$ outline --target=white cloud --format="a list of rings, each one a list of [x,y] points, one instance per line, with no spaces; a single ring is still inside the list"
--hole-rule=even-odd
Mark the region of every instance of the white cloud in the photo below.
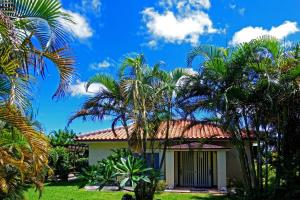
[[[288,36],[289,35],[300,31],[297,25],[297,22],[285,21],[284,23],[276,27],[273,27],[269,30],[265,29],[262,27],[255,27],[249,26],[242,29],[234,34],[230,44],[234,45],[245,42],[248,42],[252,40],[265,35],[269,35],[281,40]]]
[[[80,39],[85,39],[90,38],[93,34],[93,32],[86,18],[78,13],[68,10],[62,9],[62,11],[70,15],[71,18],[74,23],[63,21],[62,24],[65,28],[67,30],[73,34],[76,37]]]
[[[208,14],[203,11],[203,9],[209,9],[211,5],[209,0],[163,0],[158,4],[163,8],[163,12],[161,12],[152,7],[145,8],[142,13],[145,25],[150,36],[150,42],[148,42],[148,46],[153,47],[157,46],[157,41],[162,40],[166,42],[173,43],[178,43],[180,44],[184,42],[189,43],[196,45],[199,41],[200,35],[211,34],[219,31],[213,27],[213,23],[210,18]]]
[[[77,80],[76,83],[70,86],[68,92],[71,96],[92,96],[96,93],[106,88],[103,85],[99,84],[92,84],[89,88],[87,92],[85,88],[87,82],[83,82],[79,80]]]
[[[157,47],[157,41],[155,40],[150,40],[147,44],[148,47],[153,48]]]
[[[166,8],[171,9],[169,8],[175,7],[180,10],[181,8],[194,9],[199,9],[203,8],[208,9],[211,7],[210,0],[161,0],[160,2],[159,0],[159,5]]]
[[[80,4],[78,5],[77,3],[77,7],[81,7],[83,12],[87,12],[92,11],[95,13],[93,14],[99,14],[101,8],[101,4],[102,5],[100,0],[82,0],[81,2],[81,6]]]
[[[97,63],[94,63],[90,65],[90,68],[94,70],[97,70],[105,68],[111,67],[115,65],[115,61],[112,59],[108,57],[107,58]]]

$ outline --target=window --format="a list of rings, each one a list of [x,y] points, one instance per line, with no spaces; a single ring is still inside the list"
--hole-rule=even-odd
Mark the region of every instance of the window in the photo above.
[[[146,161],[147,167],[153,167],[155,169],[159,169],[159,153],[154,153],[153,156],[153,166],[151,162],[152,158],[152,154],[151,153],[147,153],[146,157]]]
[[[146,153],[146,163],[147,167],[150,167],[155,169],[159,169],[159,153],[154,153],[153,156],[153,165],[151,161],[152,161],[152,153]],[[142,156],[137,154],[133,154],[134,156],[142,158]]]

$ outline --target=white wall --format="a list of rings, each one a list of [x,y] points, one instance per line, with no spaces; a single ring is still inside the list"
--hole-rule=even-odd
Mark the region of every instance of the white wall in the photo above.
[[[165,178],[166,180],[166,184],[167,184],[169,189],[170,189],[174,188],[175,184],[175,179],[174,174],[175,176],[174,169],[175,169],[174,166],[174,151],[167,151],[166,154],[165,166],[166,168],[166,174]]]
[[[226,164],[226,151],[217,151],[217,183],[218,181],[217,185],[219,190],[224,189],[226,189],[227,185]]]
[[[240,180],[242,180],[242,173],[238,154],[232,145],[228,142],[216,142],[217,145],[221,145],[225,147],[229,147],[231,148],[228,152],[224,152],[225,156],[225,161],[217,161],[218,165],[226,165],[222,167],[225,172],[226,177],[224,180],[222,177],[223,183],[217,184],[226,186],[226,178]],[[109,142],[102,142],[88,143],[89,147],[89,164],[92,165],[105,158],[111,154],[111,149],[123,148],[127,148],[127,141],[121,142]],[[166,157],[166,161],[165,165],[162,169],[162,174],[163,176],[165,169],[168,174],[168,178],[167,176],[163,177],[169,182],[170,186],[175,186],[175,179],[174,152],[168,151]],[[214,176],[214,183],[218,183],[217,179],[219,178],[221,171],[217,172],[218,169],[213,169],[216,170],[216,176]],[[160,158],[161,160],[162,153],[160,150]],[[221,175],[222,176],[225,174]],[[225,184],[224,181],[225,180]]]
[[[127,142],[101,142],[96,143],[89,143],[89,164],[92,165],[97,164],[97,161],[99,161],[105,158],[111,154],[111,150],[114,149],[123,148],[127,148]]]

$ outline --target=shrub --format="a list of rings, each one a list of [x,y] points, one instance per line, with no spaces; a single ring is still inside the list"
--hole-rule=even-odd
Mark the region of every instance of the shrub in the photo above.
[[[82,170],[88,168],[89,164],[88,162],[88,158],[80,158],[76,160],[75,163],[75,170],[78,172],[82,172]]]
[[[164,180],[160,180],[160,182],[159,180],[156,186],[156,192],[162,192],[167,188],[167,184]]]
[[[98,185],[98,183],[102,181],[99,180],[101,179],[100,176],[101,176],[99,172],[99,166],[95,165],[91,165],[93,166],[90,166],[85,169],[83,169],[79,177],[82,181],[82,185],[79,186],[82,187],[83,187],[87,185]]]
[[[10,165],[4,165],[0,167],[0,188],[1,186],[0,195],[0,199],[5,200],[23,200],[24,198],[24,191],[28,189],[30,185],[25,183],[22,181],[20,172],[14,167]]]
[[[128,185],[131,185],[134,191],[136,199],[152,199],[156,188],[156,185],[155,185],[160,177],[160,172],[151,168],[147,168],[145,160],[141,157],[135,156],[129,151],[126,149],[121,149],[117,150],[114,150],[112,154],[105,159],[101,161],[96,165],[86,169],[81,173],[81,178],[85,184],[100,185],[99,190],[105,185],[118,185],[121,189]],[[164,190],[165,184],[160,183],[159,189]],[[128,196],[124,195],[123,198],[128,199],[132,199],[132,196]]]
[[[62,147],[56,147],[52,149],[51,148],[49,156],[50,154],[49,164],[53,170],[56,177],[58,176],[61,180],[66,181],[68,180],[68,176],[70,168],[70,154],[66,148]]]
[[[117,171],[117,176],[121,177],[122,181],[121,179],[120,185],[122,188],[125,187],[126,183],[130,182],[130,183],[135,190],[136,185],[141,182],[146,182],[150,183],[150,180],[147,174],[153,168],[146,168],[144,160],[130,155],[126,158],[123,158],[118,162],[114,166]]]

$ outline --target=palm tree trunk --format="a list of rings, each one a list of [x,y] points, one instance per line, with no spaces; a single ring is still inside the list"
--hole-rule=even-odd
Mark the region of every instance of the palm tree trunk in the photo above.
[[[276,171],[275,184],[276,188],[279,188],[280,186],[281,168],[281,131],[282,129],[280,116],[279,112],[277,118],[278,124],[278,128],[277,145],[277,160]]]
[[[170,125],[170,118],[171,114],[172,104],[170,99],[168,99],[168,114],[167,127],[165,140],[164,145],[162,156],[160,163],[159,169],[161,170],[165,161],[166,152],[168,144],[169,137]]]
[[[238,134],[239,148],[240,160],[242,167],[243,170],[245,174],[244,175],[246,183],[246,186],[250,196],[254,195],[253,194],[253,184],[251,170],[250,164],[248,156],[246,149],[246,144],[243,139],[242,131],[240,127],[237,128],[239,129]],[[251,146],[248,147],[251,148]]]
[[[255,166],[255,160],[254,160],[255,158],[253,148],[252,149],[251,137],[249,126],[248,120],[246,114],[245,108],[243,108],[243,116],[245,124],[247,136],[246,142],[247,140],[247,145],[249,146],[250,156],[251,165],[250,170],[252,182],[252,186],[256,186],[258,181],[257,180]]]
[[[147,138],[149,134],[148,124],[147,120],[146,111],[145,100],[143,99],[143,125],[144,125],[143,136],[142,141],[143,139],[143,152],[144,158],[146,161],[147,145]]]
[[[268,133],[265,127],[265,135],[266,133],[265,137],[266,135],[265,140],[265,192],[267,195],[268,189],[268,180],[269,182],[268,178],[269,180],[268,174],[269,172],[268,167],[269,169],[268,162],[268,158],[269,160],[268,153],[268,140],[267,142],[269,135],[268,137]]]
[[[129,143],[130,139],[129,141],[130,135],[130,133],[129,132],[127,123],[126,118],[124,113],[121,118],[122,120],[122,124],[125,130],[127,138],[128,146],[128,150],[132,151],[131,150],[131,147]]]
[[[257,151],[257,175],[258,183],[259,193],[261,193],[262,189],[262,162],[261,147],[261,142],[260,137],[258,137],[257,142],[258,142]]]
[[[10,91],[9,104],[10,106],[14,105],[15,101],[15,95],[16,85],[15,80],[16,82],[17,74],[16,77],[10,79],[11,85]]]

